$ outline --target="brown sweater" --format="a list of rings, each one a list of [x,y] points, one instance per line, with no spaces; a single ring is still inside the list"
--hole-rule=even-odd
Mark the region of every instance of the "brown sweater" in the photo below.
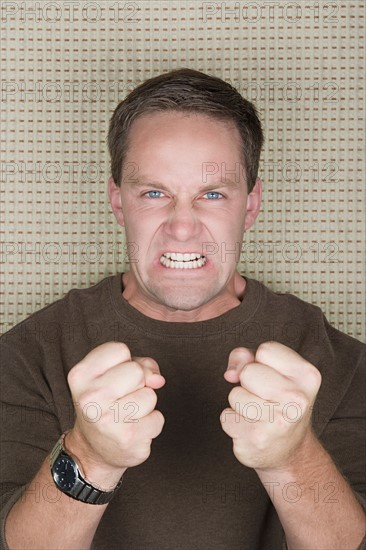
[[[291,347],[321,371],[322,383],[313,413],[313,429],[355,491],[358,498],[365,506],[365,345],[333,328],[327,321],[319,308],[292,295],[275,293],[256,280],[248,278],[244,297],[240,305],[220,316],[205,321],[189,323],[170,323],[151,319],[132,307],[122,296],[121,274],[106,278],[88,289],[73,289],[63,298],[35,313],[3,335],[1,355],[1,523],[0,547],[5,548],[4,523],[6,515],[24,487],[29,483],[62,432],[73,426],[74,412],[66,378],[67,372],[92,349],[108,340],[125,342],[134,356],[150,356],[158,362],[167,384],[158,391],[157,407],[165,417],[163,432],[153,441],[151,455],[145,463],[127,470],[121,488],[108,507],[99,525],[92,548],[99,550],[141,550],[147,548],[154,550],[281,550],[284,540],[283,532],[275,510],[254,470],[241,465],[233,455],[231,439],[223,432],[219,419],[221,411],[228,406],[227,396],[232,387],[223,377],[231,349],[241,346],[256,349],[261,342],[274,340]],[[336,498],[336,488],[329,486],[329,499]]]

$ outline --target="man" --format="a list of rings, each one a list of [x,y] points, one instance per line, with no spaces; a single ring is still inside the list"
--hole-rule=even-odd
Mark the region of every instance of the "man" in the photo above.
[[[313,549],[361,547],[365,527],[363,394],[365,345],[329,326],[320,309],[290,295],[276,294],[257,281],[240,275],[236,270],[243,234],[255,221],[261,204],[262,183],[257,174],[263,135],[255,108],[227,83],[192,70],[182,69],[145,81],[118,106],[111,120],[109,134],[112,174],[108,184],[109,198],[117,222],[125,228],[130,251],[130,271],[104,280],[89,289],[69,291],[68,295],[17,325],[3,337],[3,478],[4,482],[3,545],[10,548],[183,549]],[[50,339],[47,328],[54,323],[60,330]],[[290,338],[285,326],[297,327]]]

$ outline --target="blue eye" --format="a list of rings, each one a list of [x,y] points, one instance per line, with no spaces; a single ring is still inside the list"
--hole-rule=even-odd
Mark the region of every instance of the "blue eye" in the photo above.
[[[150,191],[144,194],[146,197],[146,195],[150,198],[160,198],[155,194],[162,194],[162,192],[155,190],[151,190],[153,191]],[[154,195],[151,195],[152,194]]]
[[[223,195],[221,193],[215,192],[210,192],[206,193],[207,197],[208,195],[210,199],[216,199],[220,198],[219,195],[222,197]]]

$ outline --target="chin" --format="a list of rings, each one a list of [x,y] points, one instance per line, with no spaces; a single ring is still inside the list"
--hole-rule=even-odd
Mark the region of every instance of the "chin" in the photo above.
[[[189,289],[185,289],[180,293],[176,290],[170,292],[158,289],[154,289],[153,293],[159,303],[174,310],[191,311],[196,309],[206,304],[213,297],[210,295],[203,296],[202,293],[194,293]]]

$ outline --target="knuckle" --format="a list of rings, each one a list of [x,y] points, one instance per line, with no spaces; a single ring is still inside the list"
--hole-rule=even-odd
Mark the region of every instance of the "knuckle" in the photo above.
[[[242,347],[237,347],[232,350],[230,355],[235,356],[233,357],[239,356],[244,353],[246,352],[246,348]]]
[[[150,440],[147,445],[142,448],[139,453],[139,460],[143,462],[144,461],[146,461],[149,457],[151,453],[151,440]]]
[[[161,431],[165,423],[165,418],[161,411],[155,410],[154,413],[154,415],[156,419],[156,423],[159,428],[160,425],[160,431]]]
[[[74,367],[68,372],[67,377],[67,382],[70,389],[73,389],[74,387],[75,381],[77,380],[77,376],[75,374],[75,367]]]
[[[142,364],[148,367],[155,368],[159,368],[157,361],[150,357],[141,357],[137,359],[142,362]]]
[[[221,413],[220,418],[221,426],[223,430],[228,436],[233,437],[235,436],[235,432],[234,430],[236,427],[234,423],[233,424],[232,413],[233,411],[230,409],[226,409]]]
[[[229,409],[226,408],[226,409],[221,412],[220,417],[220,421],[222,425],[224,425],[226,421],[226,416]]]
[[[232,408],[227,408],[221,413],[220,418],[220,420],[222,427],[227,434],[233,437],[234,437],[236,432],[234,434],[234,428],[238,428],[237,422],[235,422],[235,414]]]
[[[80,364],[78,364],[73,367],[72,367],[67,376],[67,380],[68,384],[71,389],[78,386],[80,383],[82,379],[82,370],[79,365]]]
[[[123,425],[123,433],[121,437],[120,444],[121,449],[126,450],[133,446],[136,436],[136,431],[134,425],[128,423]]]
[[[136,361],[130,361],[128,364],[129,374],[135,379],[137,384],[142,383],[144,380],[144,374],[143,369],[140,364]]]
[[[149,405],[155,407],[155,406],[157,402],[157,395],[155,391],[152,388],[148,387],[144,387],[141,391],[145,394]]]
[[[228,398],[229,403],[232,408],[234,408],[236,402],[240,401],[240,400],[243,396],[243,389],[240,387],[242,386],[235,386],[230,392]]]
[[[90,388],[82,393],[82,394],[79,398],[79,406],[82,410],[86,408],[88,405],[93,404],[99,404],[101,401],[102,397],[102,393],[100,389]]]
[[[251,359],[253,359],[254,355],[253,350],[243,347],[238,347],[233,349],[229,355],[229,363],[234,363],[243,361],[247,361]]]
[[[244,390],[240,387],[242,386],[236,386],[230,391],[229,395],[229,399],[236,399],[242,397],[243,391]]]
[[[146,417],[145,416],[146,421],[144,430],[145,432],[145,436],[149,437],[150,441],[155,438],[159,436],[163,429],[165,421],[164,417],[160,411],[154,410]]]
[[[303,415],[308,407],[309,406],[309,402],[306,396],[302,392],[298,390],[298,391],[294,390],[296,391],[292,391],[286,403],[285,402],[285,407],[291,407],[289,406],[297,407],[299,408],[302,414]]]
[[[320,386],[322,381],[322,377],[320,372],[314,365],[310,364],[309,364],[307,376],[309,380],[309,381],[314,388],[319,389]]]
[[[252,436],[252,441],[255,448],[261,451],[263,451],[267,449],[269,445],[270,441],[269,440],[269,436],[266,430],[262,429],[257,429],[259,430],[254,430]]]
[[[262,342],[258,347],[256,351],[256,357],[257,361],[261,362],[266,363],[266,359],[271,351],[274,344],[270,341],[265,341],[267,342]]]
[[[153,388],[146,386],[139,391],[144,394],[150,400],[157,400],[157,395]]]
[[[109,342],[101,345],[108,347],[109,350],[114,352],[119,353],[128,358],[130,357],[130,351],[128,347],[125,343],[121,342],[113,341],[114,342]]]
[[[255,374],[255,369],[253,372],[253,365],[255,368],[255,363],[249,362],[251,363],[247,363],[241,371],[239,377],[240,382],[243,384],[244,384],[246,380],[248,382],[250,379],[254,371]]]

